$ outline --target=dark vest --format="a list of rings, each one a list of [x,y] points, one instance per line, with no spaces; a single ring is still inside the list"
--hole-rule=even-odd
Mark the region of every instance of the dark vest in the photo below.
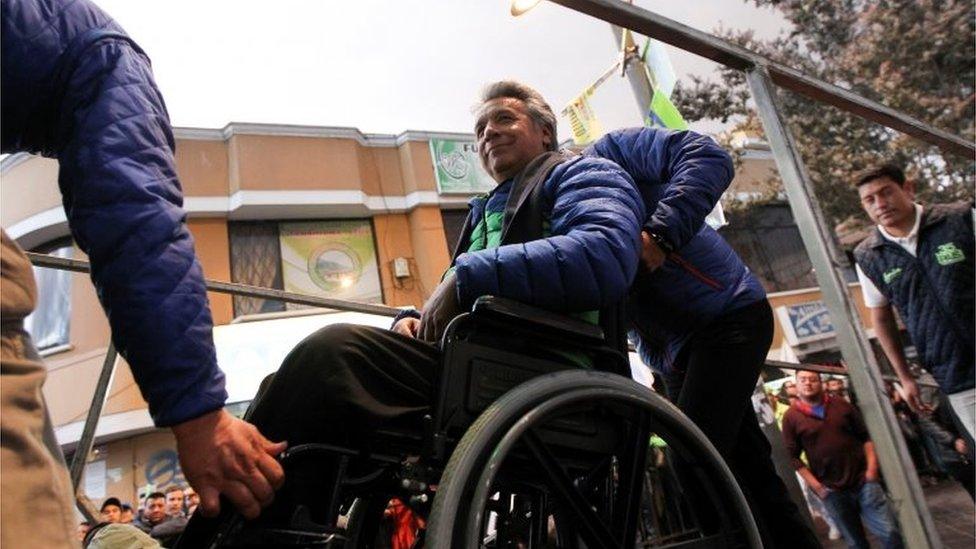
[[[550,214],[552,205],[545,191],[545,184],[554,169],[559,165],[576,157],[571,153],[559,151],[551,151],[538,156],[525,167],[514,179],[506,204],[502,227],[502,236],[499,245],[529,242],[546,237],[544,225]],[[622,304],[603,308],[599,312],[599,323],[604,332],[608,346],[617,349],[626,349],[626,334],[624,312]],[[467,250],[475,224],[469,213],[452,256],[452,266],[460,254]]]
[[[924,367],[935,377],[943,391],[949,394],[973,388],[976,359],[974,340],[974,276],[974,253],[976,249],[973,229],[971,203],[926,206],[923,211],[919,229],[916,258],[912,256],[899,245],[884,238],[877,229],[854,250],[855,260],[867,276],[898,311],[904,321]]]

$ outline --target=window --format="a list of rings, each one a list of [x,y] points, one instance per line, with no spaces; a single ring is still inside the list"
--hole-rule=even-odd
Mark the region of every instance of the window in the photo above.
[[[382,302],[383,298],[378,266],[374,231],[370,220],[347,220],[268,222],[236,222],[229,225],[232,282],[284,290],[295,293],[366,302]],[[273,300],[234,296],[234,316],[299,309],[306,307]]]
[[[37,302],[34,312],[25,318],[24,324],[26,330],[31,336],[37,349],[41,351],[68,344],[71,312],[71,273],[65,270],[35,267],[34,274],[37,287]],[[39,253],[46,253],[57,257],[69,259],[74,257],[74,247],[69,239],[61,239],[53,243],[34,249]]]
[[[231,275],[233,282],[276,289],[283,289],[278,228],[277,222],[234,222],[229,224]],[[285,310],[285,304],[280,301],[233,295],[234,317],[249,314],[279,312]]]
[[[468,213],[468,209],[441,209],[442,222],[444,229],[449,252],[453,254],[458,240],[462,235],[464,227],[464,223],[467,218]]]

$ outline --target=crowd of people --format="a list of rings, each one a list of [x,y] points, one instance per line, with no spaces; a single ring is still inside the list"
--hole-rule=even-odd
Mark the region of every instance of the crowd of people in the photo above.
[[[100,508],[100,522],[94,524],[84,521],[79,524],[77,531],[78,539],[84,542],[93,540],[100,529],[110,525],[126,525],[122,527],[113,527],[114,535],[139,536],[134,532],[137,530],[155,540],[164,547],[175,541],[183,531],[200,504],[200,497],[190,486],[172,485],[162,491],[154,490],[142,493],[135,508],[130,504],[114,496],[105,499]]]

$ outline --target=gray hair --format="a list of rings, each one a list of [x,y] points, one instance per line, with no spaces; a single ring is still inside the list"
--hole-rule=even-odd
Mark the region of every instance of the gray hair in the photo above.
[[[475,110],[480,110],[486,102],[500,98],[512,98],[520,100],[526,105],[526,110],[535,123],[541,127],[550,131],[551,141],[548,145],[548,149],[554,151],[558,149],[557,129],[557,120],[553,110],[538,91],[520,82],[512,80],[504,80],[487,85],[482,92],[481,101]]]

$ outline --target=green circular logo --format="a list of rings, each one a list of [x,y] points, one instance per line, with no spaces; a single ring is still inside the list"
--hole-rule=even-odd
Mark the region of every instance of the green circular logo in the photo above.
[[[353,287],[359,280],[362,274],[362,262],[356,252],[347,245],[340,243],[329,243],[316,248],[309,256],[307,269],[311,279],[315,284],[326,292],[333,293]]]

